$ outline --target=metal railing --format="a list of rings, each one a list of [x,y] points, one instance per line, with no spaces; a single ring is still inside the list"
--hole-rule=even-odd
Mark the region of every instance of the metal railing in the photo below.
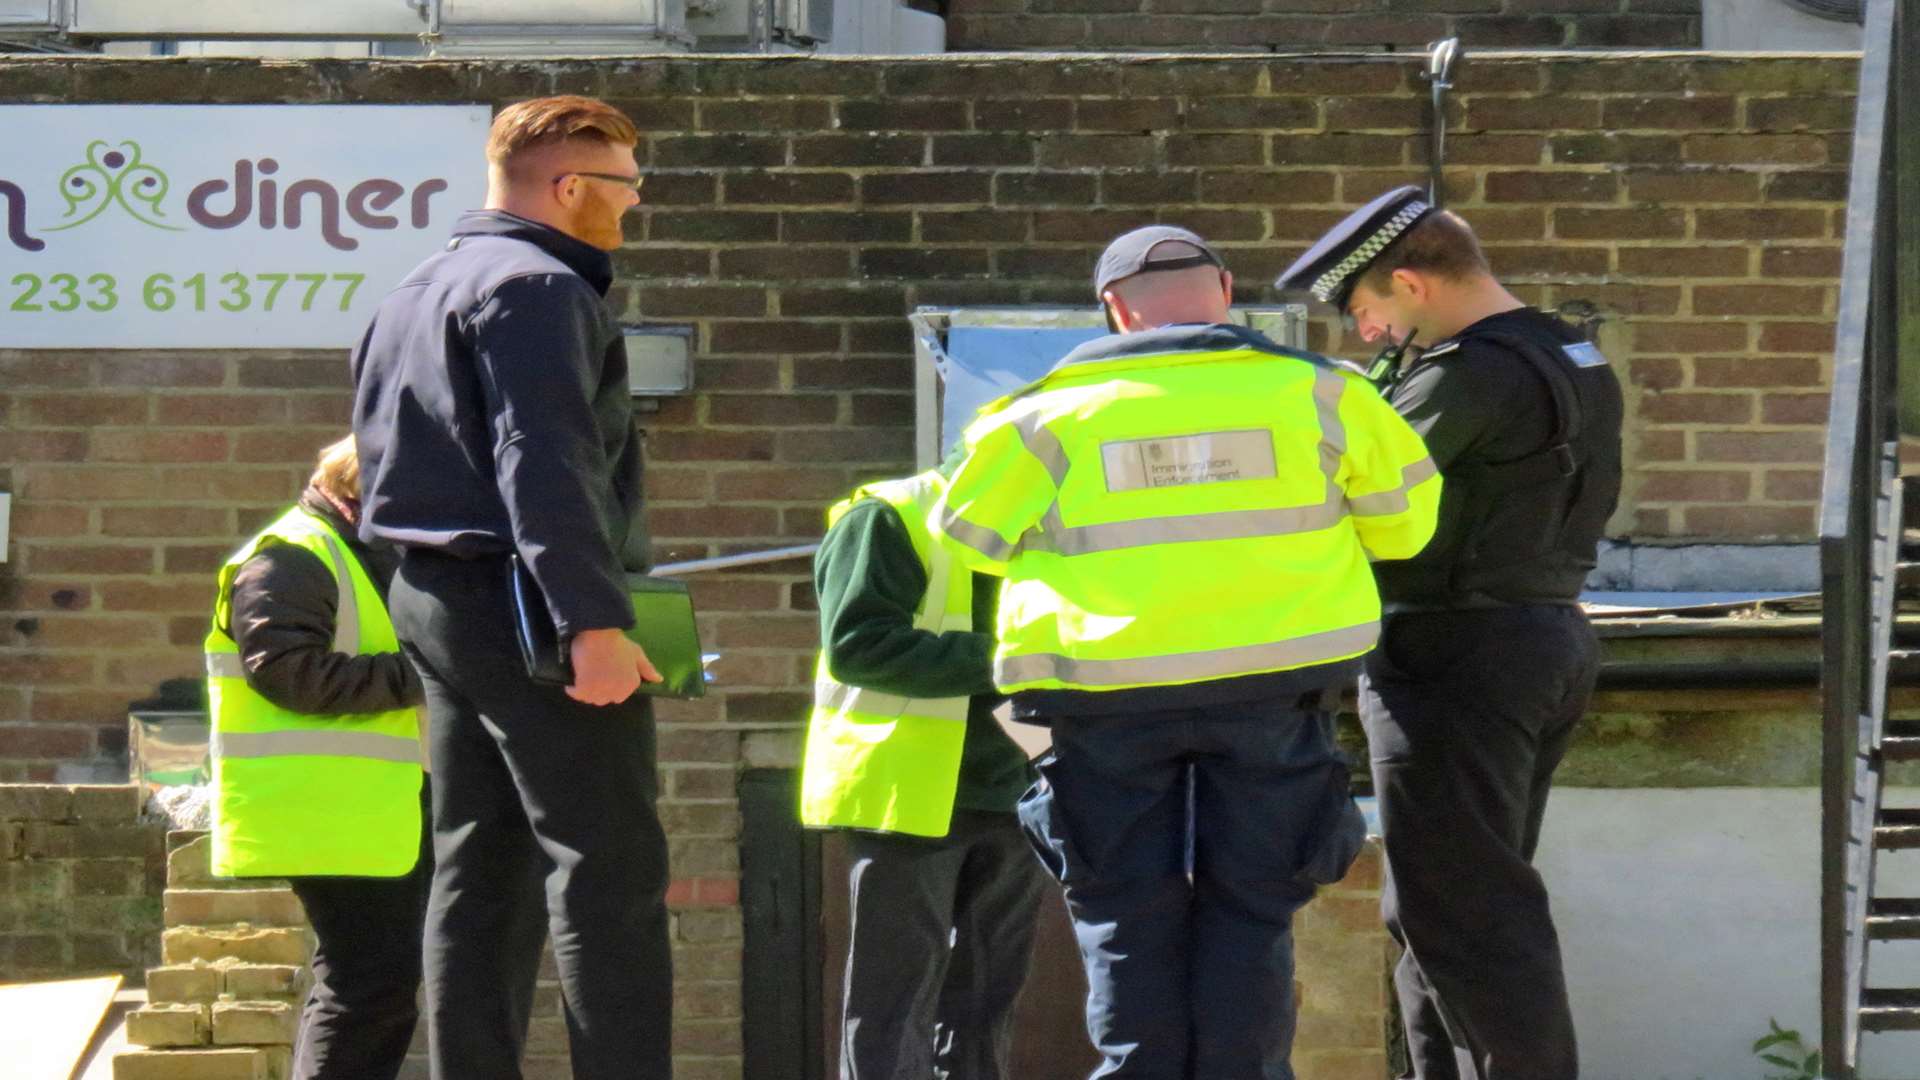
[[[1821,1025],[1825,1075],[1833,1080],[1856,1080],[1867,983],[1868,913],[1873,894],[1875,825],[1879,824],[1888,679],[1902,515],[1898,455],[1899,431],[1898,368],[1903,351],[1911,355],[1920,324],[1920,288],[1911,267],[1920,215],[1920,135],[1914,115],[1901,116],[1900,100],[1916,100],[1916,41],[1920,39],[1920,0],[1874,0],[1868,12],[1859,83],[1820,518],[1823,611],[1822,693],[1824,718],[1822,759]]]

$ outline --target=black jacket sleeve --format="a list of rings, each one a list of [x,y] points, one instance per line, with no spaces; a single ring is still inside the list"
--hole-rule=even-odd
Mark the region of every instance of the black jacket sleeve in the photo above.
[[[928,582],[899,514],[887,503],[869,498],[849,509],[827,532],[815,560],[815,577],[827,670],[839,682],[885,693],[918,698],[960,697],[992,692],[992,636],[979,632],[933,632],[914,628],[913,621]]]
[[[497,485],[510,520],[515,546],[542,590],[559,633],[566,638],[588,629],[631,628],[634,618],[618,553],[603,524],[620,512],[609,478],[611,465],[600,439],[592,403],[601,379],[604,356],[594,348],[602,313],[601,300],[581,278],[562,274],[529,274],[503,281],[473,313],[469,323],[480,380],[491,420]]]
[[[331,715],[381,712],[419,705],[424,698],[418,677],[402,653],[386,653],[355,656],[333,651],[338,586],[322,561],[300,547],[276,543],[264,547],[240,567],[233,583],[230,631],[239,647],[249,686],[275,705],[305,715]]]

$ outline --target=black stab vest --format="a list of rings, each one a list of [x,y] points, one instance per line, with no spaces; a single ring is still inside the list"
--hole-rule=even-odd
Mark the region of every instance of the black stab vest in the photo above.
[[[1560,341],[1543,327],[1536,333],[1504,328],[1466,331],[1459,340],[1493,344],[1516,356],[1549,389],[1553,412],[1552,433],[1544,445],[1525,455],[1500,462],[1456,461],[1445,470],[1443,500],[1460,502],[1455,511],[1460,537],[1450,559],[1429,565],[1423,560],[1380,566],[1383,596],[1390,610],[1441,610],[1574,602],[1596,562],[1596,546],[1617,503],[1621,487],[1622,388],[1612,368],[1592,343]]]

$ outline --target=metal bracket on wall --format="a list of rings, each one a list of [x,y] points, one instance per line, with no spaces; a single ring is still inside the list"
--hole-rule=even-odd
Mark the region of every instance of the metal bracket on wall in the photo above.
[[[1445,100],[1447,91],[1451,89],[1453,69],[1464,55],[1458,36],[1435,41],[1428,46],[1429,57],[1424,76],[1430,83],[1432,117],[1431,121],[1430,174],[1429,194],[1431,203],[1437,208],[1443,207],[1445,197],[1443,172],[1445,161]]]

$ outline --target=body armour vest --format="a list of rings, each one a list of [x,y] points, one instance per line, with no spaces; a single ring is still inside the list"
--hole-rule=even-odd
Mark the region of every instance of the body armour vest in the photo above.
[[[1536,396],[1552,410],[1546,442],[1521,456],[1496,461],[1466,455],[1445,467],[1443,501],[1459,503],[1441,514],[1453,527],[1423,557],[1407,562],[1375,565],[1389,610],[1457,609],[1574,602],[1596,562],[1596,546],[1617,503],[1621,486],[1622,391],[1616,374],[1598,349],[1557,318],[1543,315],[1534,320],[1502,319],[1475,326],[1423,356],[1420,363],[1473,363],[1463,346],[1496,347],[1514,356],[1547,393]]]

